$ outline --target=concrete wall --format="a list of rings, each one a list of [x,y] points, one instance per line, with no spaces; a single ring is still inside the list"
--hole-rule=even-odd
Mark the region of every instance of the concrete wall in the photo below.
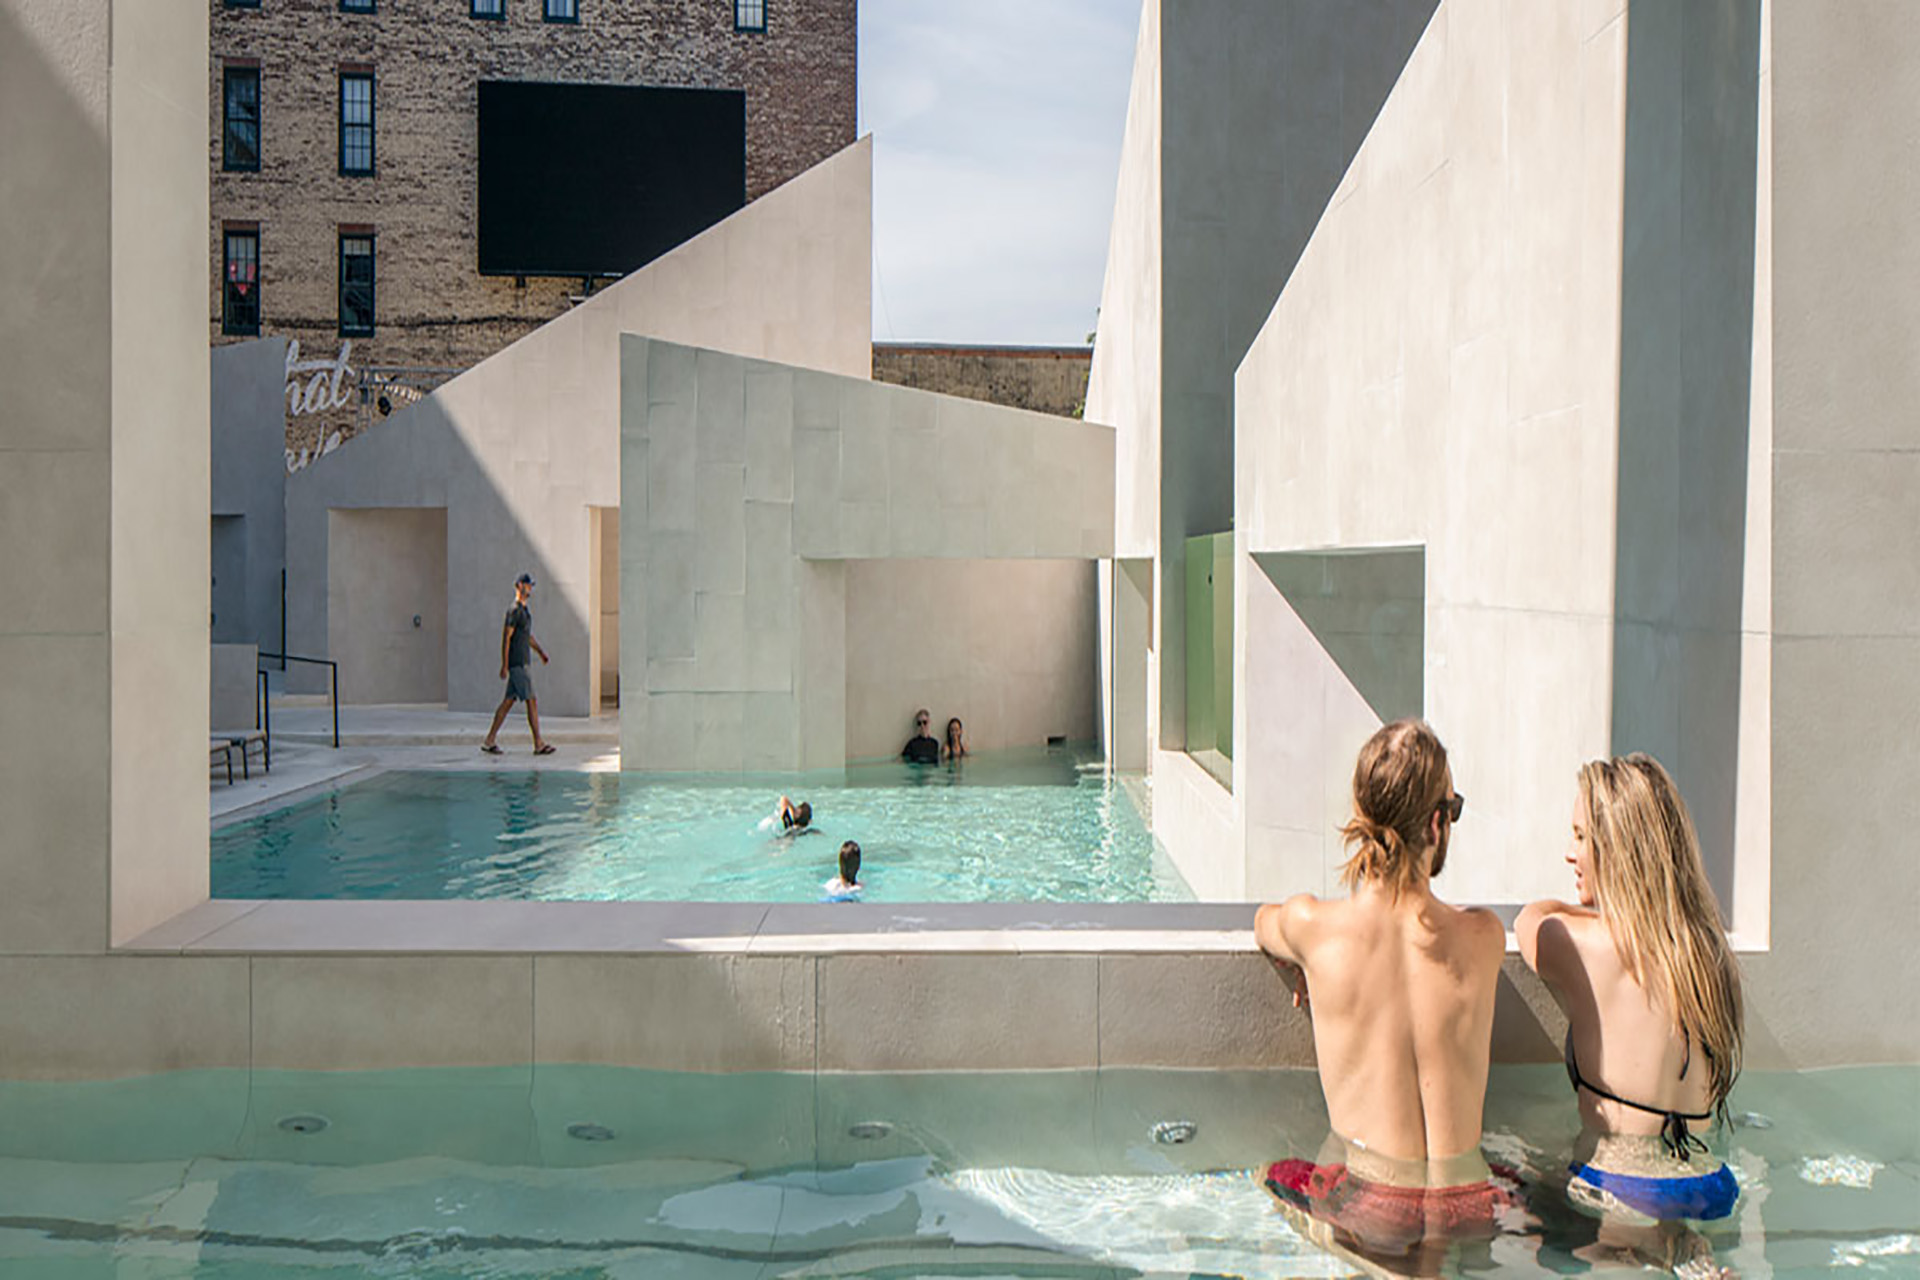
[[[332,510],[328,514],[328,652],[340,665],[339,699],[343,704],[434,703],[446,701],[448,517],[443,508]],[[540,634],[537,600],[535,636]],[[498,631],[496,627],[495,652],[497,673]]]
[[[1858,4],[1771,4],[1771,88],[1773,341],[1771,759],[1771,953],[1747,959],[1751,1008],[1778,1057],[1788,1060],[1913,1061],[1920,1057],[1920,1015],[1910,934],[1920,914],[1920,796],[1910,784],[1913,708],[1920,703],[1920,528],[1913,515],[1920,488],[1920,428],[1912,409],[1920,393],[1920,315],[1910,283],[1920,271],[1920,246],[1910,232],[1920,205],[1920,142],[1909,124],[1920,112],[1920,35],[1906,6],[1881,0]]]
[[[1043,745],[1050,735],[1084,743],[1095,739],[1097,618],[1094,565],[1088,560],[918,560],[853,560],[846,569],[846,754],[849,759],[892,757],[912,734],[911,717],[919,706],[932,710],[935,736],[943,738],[947,719],[961,717],[970,750]]]
[[[1159,459],[1162,371],[1162,185],[1161,0],[1143,0],[1095,343],[1091,362],[1085,418],[1113,426],[1116,437],[1115,553],[1122,556],[1151,556],[1158,544]]]
[[[1457,783],[1473,800],[1446,877],[1449,894],[1488,902],[1529,898],[1564,888],[1560,861],[1575,766],[1610,746],[1615,424],[1620,402],[1621,253],[1627,38],[1625,18],[1560,5],[1508,7],[1491,0],[1446,0],[1434,17],[1239,372],[1237,498],[1243,608],[1257,607],[1249,554],[1393,545],[1425,547],[1424,710],[1451,749]],[[1322,884],[1339,850],[1326,829],[1343,811],[1341,778],[1378,716],[1325,710],[1321,737],[1300,745],[1325,764],[1272,823],[1321,838],[1264,852],[1248,874],[1261,885]],[[1282,699],[1291,683],[1367,709],[1357,690],[1339,691],[1320,647],[1247,644],[1243,681]],[[1263,706],[1247,699],[1252,724],[1282,713],[1283,701]],[[1259,751],[1235,773],[1258,791]],[[1164,838],[1177,857],[1198,842]]]
[[[328,634],[326,512],[332,508],[446,507],[448,514],[447,700],[453,709],[489,709],[497,702],[499,621],[519,572],[531,571],[540,582],[539,633],[553,660],[541,673],[542,708],[550,714],[584,716],[595,710],[590,626],[595,575],[589,507],[619,507],[620,333],[646,333],[864,378],[870,361],[870,143],[861,141],[447,384],[288,480],[288,629],[295,652],[318,654]]]
[[[246,605],[238,617],[216,608],[215,639],[250,642],[267,651],[279,651],[281,638],[280,587],[285,561],[285,339],[271,338],[215,347],[211,353],[211,467],[212,511],[215,517],[236,517],[244,581],[237,585]]]
[[[250,643],[230,644],[215,643],[211,646],[209,728],[218,731],[239,731],[252,729],[257,723],[257,696],[258,648]]]
[[[1234,514],[1234,371],[1272,306],[1432,13],[1437,0],[1373,0],[1340,6],[1297,0],[1148,0],[1143,9],[1087,409],[1089,419],[1114,424],[1119,438],[1117,545],[1122,555],[1155,558],[1149,740],[1126,747],[1156,762],[1159,748],[1182,749],[1185,731],[1184,538],[1229,530]],[[1107,655],[1102,698],[1110,703],[1112,673],[1139,665],[1139,655]]]
[[[839,767],[848,754],[848,605],[850,560],[1097,558],[1111,552],[1113,433],[1104,427],[629,335],[622,339],[621,582],[622,765],[630,770]]]
[[[206,896],[207,875],[202,738],[208,709],[209,519],[207,359],[196,321],[204,292],[206,11],[165,12],[136,2],[8,0],[0,4],[0,187],[0,379],[10,406],[0,437],[0,592],[9,602],[0,637],[9,723],[32,728],[0,742],[0,883],[0,953],[31,955],[95,953]]]

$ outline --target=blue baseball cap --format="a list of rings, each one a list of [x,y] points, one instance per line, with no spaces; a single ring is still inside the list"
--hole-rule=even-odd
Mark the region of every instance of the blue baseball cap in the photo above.
[[[536,585],[532,576],[528,573],[522,573],[516,580],[516,585],[523,585],[532,586]]]

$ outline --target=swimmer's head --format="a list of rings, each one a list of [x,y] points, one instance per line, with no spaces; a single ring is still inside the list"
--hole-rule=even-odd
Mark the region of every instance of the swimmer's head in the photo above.
[[[812,813],[810,802],[802,801],[793,807],[793,825],[797,828],[803,828],[810,824]]]
[[[842,882],[850,885],[857,882],[861,861],[861,850],[857,842],[849,840],[844,842],[839,851],[839,876]]]

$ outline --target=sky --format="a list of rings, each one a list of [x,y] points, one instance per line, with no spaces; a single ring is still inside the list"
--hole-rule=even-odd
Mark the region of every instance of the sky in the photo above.
[[[1084,343],[1096,323],[1138,23],[1140,0],[861,0],[859,22],[859,131],[874,138],[874,290],[872,319],[875,341],[1061,345]]]

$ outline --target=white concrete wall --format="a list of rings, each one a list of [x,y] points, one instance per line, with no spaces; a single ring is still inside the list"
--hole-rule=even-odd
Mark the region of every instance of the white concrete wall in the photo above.
[[[1920,319],[1911,282],[1920,274],[1920,247],[1912,233],[1920,204],[1920,34],[1907,5],[1873,0],[1864,4],[1771,4],[1773,358],[1771,768],[1771,954],[1748,958],[1749,1010],[1763,1026],[1771,1056],[1791,1061],[1914,1061],[1920,1057],[1920,1006],[1911,938],[1920,913],[1920,794],[1912,785],[1914,709],[1920,701],[1920,434],[1913,406],[1920,397]]]
[[[443,508],[339,509],[328,512],[328,651],[340,665],[339,700],[348,704],[435,703],[446,701],[448,518]],[[497,685],[500,623],[496,621],[493,656]],[[534,636],[540,637],[543,612],[536,597]],[[535,690],[540,693],[544,669],[536,669]]]
[[[1238,374],[1238,537],[1243,585],[1252,581],[1245,553],[1397,545],[1426,547],[1425,711],[1451,749],[1457,784],[1473,798],[1447,876],[1449,893],[1472,900],[1511,901],[1564,888],[1559,860],[1575,766],[1609,747],[1617,436],[1627,30],[1622,16],[1572,5],[1505,6],[1494,0],[1447,0],[1435,15]],[[1247,645],[1240,680],[1273,701],[1245,700],[1254,723],[1289,717],[1288,688],[1318,689],[1333,702],[1299,750],[1324,764],[1325,783],[1270,820],[1296,832],[1320,831],[1324,863],[1339,858],[1325,787],[1344,774],[1376,720],[1338,689],[1315,645]],[[1297,856],[1255,874],[1262,886],[1321,882],[1303,845]],[[1235,772],[1258,792],[1261,751]],[[1265,607],[1247,584],[1242,607]]]
[[[208,709],[208,368],[202,328],[205,300],[207,15],[128,3],[0,2],[0,156],[0,381],[9,405],[0,436],[0,592],[10,603],[0,627],[0,670],[10,732],[0,744],[0,953],[93,954],[206,896],[207,872],[201,741]]]
[[[1162,310],[1161,0],[1143,0],[1085,411],[1086,420],[1113,425],[1116,433],[1116,478],[1115,547],[1119,556],[1151,556],[1157,544],[1159,489],[1159,427],[1161,410]]]
[[[912,713],[921,706],[932,711],[934,736],[943,739],[948,718],[961,717],[970,751],[1044,744],[1050,735],[1084,743],[1095,740],[1095,654],[1097,618],[1094,564],[1088,560],[912,560],[851,560],[846,569],[846,753],[849,760],[892,757],[912,734]]]
[[[244,617],[220,617],[216,623],[216,638],[250,642],[269,652],[280,649],[280,577],[285,565],[285,337],[219,345],[211,350],[211,478],[213,515],[238,517],[243,521],[245,580],[241,588],[246,602]]]
[[[1095,559],[1112,551],[1113,431],[1102,426],[628,335],[623,341],[621,572],[622,764],[630,770],[838,767],[848,756],[848,575],[838,561],[906,559]]]
[[[455,709],[489,709],[498,699],[498,621],[519,572],[531,571],[540,583],[540,634],[554,661],[542,671],[542,709],[561,715],[589,715],[594,685],[590,628],[594,577],[589,508],[619,506],[620,333],[641,333],[863,378],[870,369],[871,146],[863,139],[441,387],[425,399],[288,479],[289,643],[300,653],[318,653],[327,635],[325,513],[329,508],[445,506],[448,512],[448,702]]]

